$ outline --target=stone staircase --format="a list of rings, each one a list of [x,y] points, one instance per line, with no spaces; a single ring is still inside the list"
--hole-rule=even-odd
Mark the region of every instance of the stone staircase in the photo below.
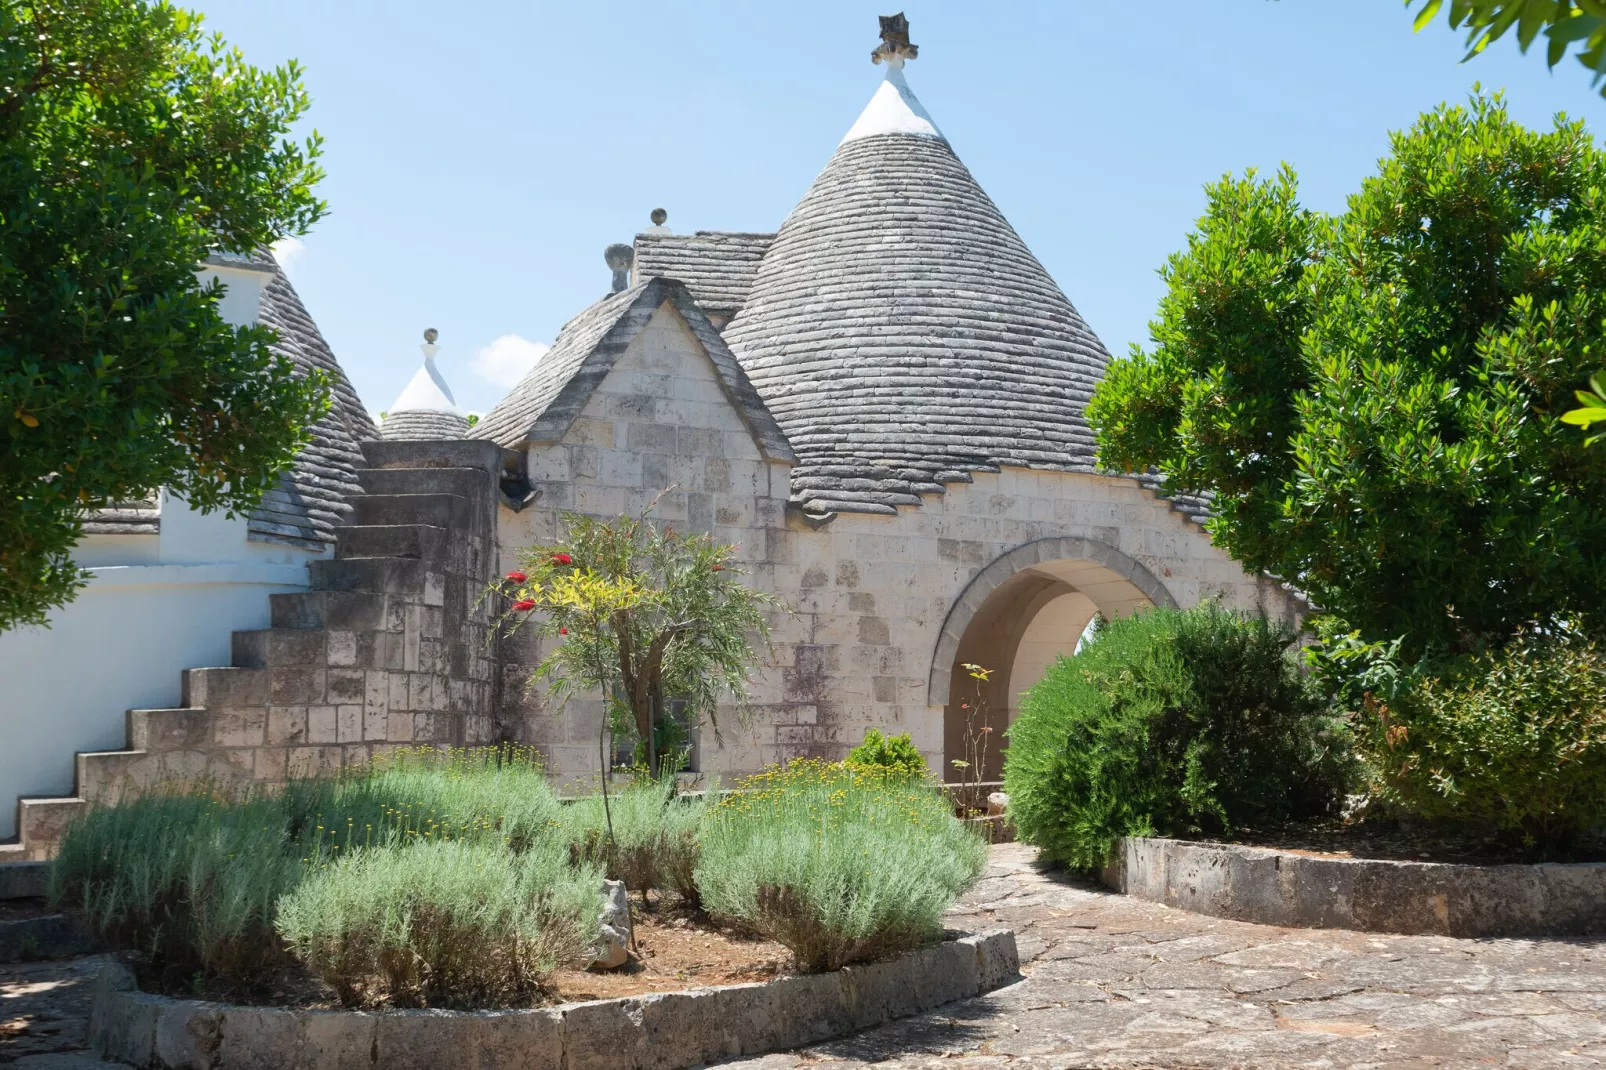
[[[506,452],[490,441],[363,443],[368,468],[359,473],[362,492],[347,499],[353,510],[348,525],[337,530],[335,557],[309,563],[309,591],[271,595],[270,628],[232,633],[232,666],[185,669],[180,708],[127,711],[127,750],[76,754],[74,796],[19,799],[17,842],[0,845],[0,862],[44,859],[52,854],[66,824],[94,803],[109,803],[164,781],[276,785],[295,777],[332,774],[399,745],[476,745],[494,740],[491,607],[480,595],[497,571],[495,525]]]

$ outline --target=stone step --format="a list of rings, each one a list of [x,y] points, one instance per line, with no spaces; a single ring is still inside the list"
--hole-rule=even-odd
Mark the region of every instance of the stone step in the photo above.
[[[242,668],[266,668],[280,666],[326,665],[328,631],[321,629],[271,629],[241,630],[232,633],[232,666]]]
[[[0,845],[0,900],[43,897],[47,892],[49,872],[46,864],[38,861],[4,861],[13,852],[20,857],[22,847],[21,843]]]
[[[519,454],[486,440],[418,441],[393,441],[377,440],[360,443],[364,456],[370,469],[472,468],[498,475],[508,463],[517,463]]]
[[[88,804],[85,799],[77,797],[57,797],[53,798],[24,798],[18,800],[18,839],[27,860],[42,860],[51,857],[67,824],[87,810]]]
[[[78,796],[89,804],[112,805],[122,801],[130,786],[143,787],[170,778],[164,775],[162,765],[176,758],[178,765],[200,765],[204,760],[185,763],[183,759],[194,751],[174,750],[154,755],[148,751],[132,749],[100,752],[80,752],[75,755],[75,772]]]
[[[466,468],[387,468],[360,470],[357,474],[364,493],[380,495],[443,493],[458,495],[475,501],[495,490],[496,483],[491,474],[482,469]]]
[[[421,598],[427,604],[441,604],[444,578],[443,572],[430,570],[428,563],[414,559],[388,558],[362,558],[354,559],[317,560],[309,563],[309,579],[317,590],[336,592],[356,592],[410,596],[415,600]],[[431,590],[435,599],[431,602]]]
[[[401,632],[347,631],[275,628],[255,631],[237,631],[233,633],[233,659],[236,667],[272,669],[340,667],[344,668],[403,669],[405,635]]]
[[[347,501],[353,508],[352,524],[357,526],[380,525],[427,525],[458,529],[475,529],[478,520],[476,504],[466,497],[452,494],[429,493],[425,494],[360,494],[348,496]]]
[[[191,707],[166,709],[129,709],[126,714],[128,743],[131,750],[144,752],[180,750],[211,744],[213,735],[212,716],[208,709]]]
[[[273,628],[342,630],[347,631],[400,631],[404,625],[404,608],[402,604],[390,605],[383,594],[358,591],[312,591],[270,595],[270,622]]]
[[[226,707],[263,706],[269,702],[269,673],[265,669],[244,667],[210,667],[184,670],[181,675],[181,700],[184,707],[208,707],[214,709]]]
[[[439,560],[445,557],[447,528],[428,525],[370,525],[337,528],[336,559],[382,558],[386,557],[414,559]]]

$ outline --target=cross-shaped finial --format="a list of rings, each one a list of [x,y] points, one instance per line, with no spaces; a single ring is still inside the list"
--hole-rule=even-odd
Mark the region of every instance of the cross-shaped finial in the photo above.
[[[882,42],[872,53],[872,63],[886,63],[890,66],[901,67],[905,60],[913,59],[918,56],[918,46],[910,43],[909,36],[909,23],[903,12],[890,16],[880,16],[880,31]]]

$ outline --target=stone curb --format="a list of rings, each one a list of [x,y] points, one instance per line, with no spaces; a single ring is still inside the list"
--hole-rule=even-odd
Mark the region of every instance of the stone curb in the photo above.
[[[104,968],[97,983],[89,1029],[90,1043],[109,1058],[170,1070],[354,1070],[365,1067],[404,1070],[607,1070],[689,1067],[719,1059],[797,1047],[834,1038],[998,988],[1019,976],[1018,956],[1013,931],[998,929],[948,940],[890,960],[824,974],[785,977],[769,982],[697,989],[528,1010],[473,1012],[421,1011],[388,1012],[300,1011],[178,1000],[138,992],[131,971],[116,962]]]
[[[1465,937],[1563,937],[1606,932],[1606,864],[1468,865],[1325,857],[1244,846],[1197,843],[1160,838],[1128,837],[1119,842],[1114,860],[1102,873],[1105,885],[1133,897],[1212,916],[1271,925]]]
[[[65,958],[97,950],[99,945],[93,936],[79,920],[72,916],[56,914],[32,918],[0,921],[0,963]]]

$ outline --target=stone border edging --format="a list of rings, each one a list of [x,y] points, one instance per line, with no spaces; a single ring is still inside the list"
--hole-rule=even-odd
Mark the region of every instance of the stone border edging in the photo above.
[[[1129,836],[1120,841],[1115,858],[1101,876],[1107,886],[1134,897],[1208,915],[1271,925],[1465,937],[1560,937],[1606,932],[1606,863],[1513,865],[1472,865],[1359,859],[1286,852],[1265,848]]]
[[[31,918],[0,920],[0,963],[7,963],[72,957],[99,949],[98,941],[77,916],[64,914],[52,914]]]
[[[166,1070],[353,1070],[364,1066],[395,1070],[603,1070],[687,1067],[719,1059],[798,1047],[841,1036],[998,988],[1019,975],[1018,955],[1012,930],[994,929],[917,949],[897,958],[829,973],[784,977],[768,982],[696,989],[524,1010],[465,1012],[433,1011],[304,1011],[179,1000],[138,992],[132,973],[119,963],[107,964],[97,983],[89,1030],[90,1043],[107,1057]]]

